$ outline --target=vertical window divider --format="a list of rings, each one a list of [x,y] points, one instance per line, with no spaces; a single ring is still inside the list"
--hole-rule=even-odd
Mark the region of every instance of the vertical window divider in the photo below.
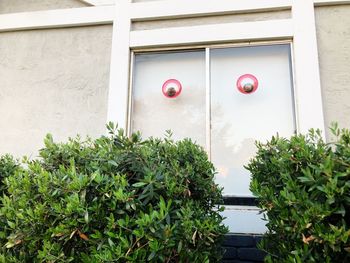
[[[290,64],[291,80],[292,92],[293,108],[294,128],[295,128],[294,133],[297,134],[298,134],[300,130],[299,125],[299,118],[297,110],[298,109],[298,105],[297,96],[295,71],[294,54],[294,49],[293,42],[290,42],[289,44],[290,50],[290,54],[289,52],[290,58]]]
[[[133,105],[132,104],[133,88],[134,70],[135,54],[132,50],[130,53],[130,69],[129,80],[128,99],[128,105],[127,118],[127,122],[126,131],[125,131],[127,136],[131,136],[132,132],[132,122],[131,118]]]
[[[205,75],[206,82],[205,80],[206,86],[206,149],[208,156],[209,160],[211,160],[211,88],[210,67],[210,48],[206,46],[205,53],[205,67],[206,67],[205,71],[206,77]]]

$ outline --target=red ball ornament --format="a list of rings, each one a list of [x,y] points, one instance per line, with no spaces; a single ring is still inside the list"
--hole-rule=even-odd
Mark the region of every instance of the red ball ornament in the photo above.
[[[168,98],[175,98],[180,95],[180,94],[182,90],[182,86],[180,82],[178,80],[174,79],[170,79],[166,81],[165,81],[162,87],[162,91],[165,97],[166,96]]]
[[[244,74],[238,78],[236,85],[239,91],[244,94],[249,94],[254,93],[257,89],[259,84],[257,79],[254,75],[250,74]]]

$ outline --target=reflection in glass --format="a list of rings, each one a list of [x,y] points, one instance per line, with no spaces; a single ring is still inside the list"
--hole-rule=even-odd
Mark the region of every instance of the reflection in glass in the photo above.
[[[251,196],[249,189],[250,175],[243,167],[255,153],[256,149],[254,144],[255,140],[265,141],[278,132],[281,136],[289,136],[295,131],[293,107],[293,101],[289,45],[266,46],[231,48],[215,49],[211,50],[211,148],[212,160],[218,171],[216,179],[217,183],[224,187],[224,194],[236,196]],[[259,87],[255,92],[248,95],[242,94],[236,87],[236,82],[239,77],[247,73],[254,75],[259,81]]]
[[[144,137],[154,136],[155,137],[163,137],[166,130],[170,129],[173,132],[175,140],[189,137],[201,145],[205,146],[205,71],[205,52],[201,50],[199,51],[166,53],[140,54],[135,56],[134,83],[133,89],[132,114],[132,131],[140,130]],[[181,95],[170,99],[165,96],[162,91],[162,86],[168,79],[176,79],[181,83],[182,87]]]

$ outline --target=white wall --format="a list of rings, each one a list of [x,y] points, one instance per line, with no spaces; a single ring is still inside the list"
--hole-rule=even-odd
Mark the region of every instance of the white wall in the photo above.
[[[44,10],[57,9],[66,8],[85,7],[88,5],[78,0],[1,0],[0,3],[0,14],[9,13],[35,11]]]
[[[97,136],[105,132],[105,126],[107,110],[107,100],[112,30],[112,25],[25,31],[0,33],[0,154],[9,152],[18,156],[25,154],[36,156],[37,149],[41,148],[44,135],[49,132],[54,134],[54,138],[58,140],[64,140],[69,136],[74,136],[78,133],[84,135]]]
[[[337,121],[341,127],[345,127],[350,128],[350,5],[338,5],[340,6],[316,7],[316,19],[317,33],[319,56],[321,81],[323,96],[323,101],[326,127],[329,127],[332,121]],[[327,132],[327,138],[331,138],[328,130]]]

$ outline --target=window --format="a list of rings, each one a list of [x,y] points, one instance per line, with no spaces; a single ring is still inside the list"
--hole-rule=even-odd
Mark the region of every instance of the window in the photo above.
[[[284,136],[290,136],[295,130],[290,59],[290,45],[272,45],[270,46],[242,47],[215,49],[210,51],[211,99],[211,154],[212,160],[219,172],[217,176],[217,182],[224,187],[224,194],[232,196],[251,196],[249,189],[250,177],[248,172],[243,167],[255,153],[254,140],[265,140],[278,133]],[[248,73],[256,77],[258,84],[256,92],[249,94],[243,94],[236,89],[236,82],[239,77]]]
[[[290,53],[290,44],[285,44],[256,46],[211,48],[204,50],[155,53],[141,53],[135,55],[132,95],[132,103],[131,124],[132,130],[140,130],[145,137],[152,136],[163,136],[166,129],[171,129],[174,133],[174,139],[189,137],[207,149],[218,172],[216,179],[217,183],[224,187],[224,195],[232,197],[252,197],[249,189],[250,175],[243,167],[253,155],[255,151],[254,140],[267,140],[277,132],[281,135],[288,136],[295,132],[294,104],[293,95]],[[237,87],[237,80],[246,74],[256,77],[257,89],[252,92],[242,93]],[[182,88],[180,95],[175,98],[165,96],[162,92],[162,87],[165,82],[175,79],[181,84]]]
[[[198,51],[184,52],[142,54],[135,56],[134,80],[132,108],[132,130],[141,130],[144,137],[154,136],[159,137],[163,137],[166,130],[169,129],[174,133],[174,139],[178,139],[189,137],[201,145],[205,146],[206,127],[205,114],[206,105],[205,100],[205,53],[203,49]],[[171,79],[175,79],[179,81],[183,87],[180,95],[176,98],[169,98],[163,95],[162,91],[162,87],[165,82]]]

